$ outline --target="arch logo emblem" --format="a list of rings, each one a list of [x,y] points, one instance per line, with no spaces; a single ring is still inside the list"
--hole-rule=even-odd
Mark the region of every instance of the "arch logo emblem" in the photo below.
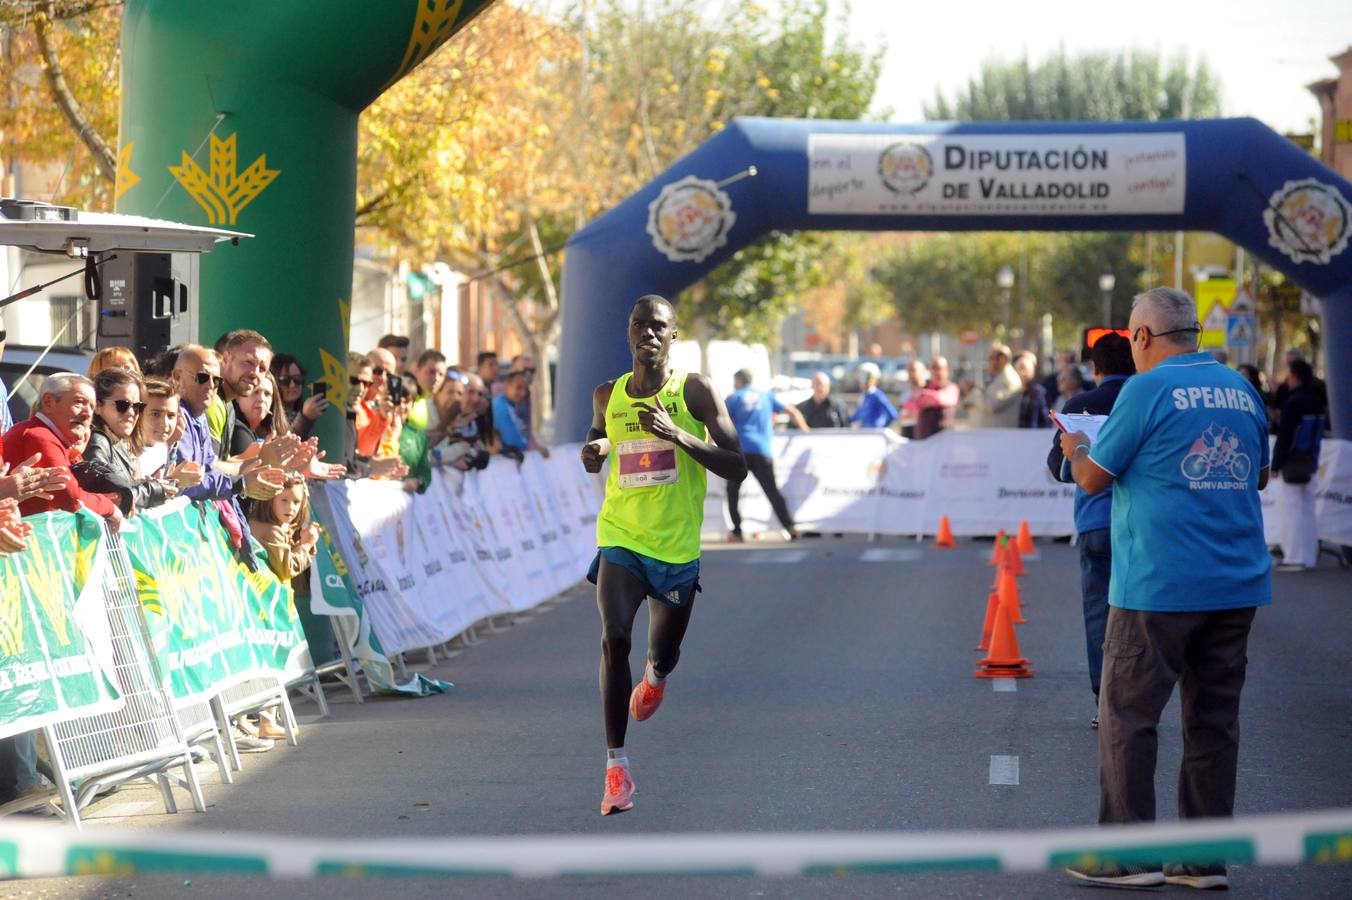
[[[727,243],[727,235],[737,219],[729,197],[714,181],[688,176],[664,187],[658,197],[649,204],[647,230],[656,249],[673,262],[701,262],[716,250]]]

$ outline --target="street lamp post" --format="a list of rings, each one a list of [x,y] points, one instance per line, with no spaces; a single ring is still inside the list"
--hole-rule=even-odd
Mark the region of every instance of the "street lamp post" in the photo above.
[[[997,271],[996,282],[1002,293],[1002,337],[1007,336],[1009,329],[1009,317],[1010,293],[1014,283],[1015,277],[1013,269],[1008,265],[1004,265]]]
[[[1104,327],[1112,328],[1112,292],[1115,286],[1115,276],[1112,271],[1106,270],[1099,276],[1098,283],[1102,296],[1102,323]]]

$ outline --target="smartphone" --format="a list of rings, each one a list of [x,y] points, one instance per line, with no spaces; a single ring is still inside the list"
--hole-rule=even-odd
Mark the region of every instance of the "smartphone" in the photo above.
[[[319,381],[312,384],[312,393],[316,396],[326,396],[329,386],[326,382]]]

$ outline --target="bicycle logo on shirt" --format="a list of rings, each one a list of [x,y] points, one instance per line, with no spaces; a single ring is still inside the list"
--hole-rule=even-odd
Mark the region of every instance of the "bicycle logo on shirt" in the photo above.
[[[1246,482],[1252,470],[1252,459],[1240,450],[1240,439],[1232,430],[1212,422],[1191,446],[1181,465],[1182,474],[1192,482],[1199,482],[1217,475],[1231,477],[1239,482]]]

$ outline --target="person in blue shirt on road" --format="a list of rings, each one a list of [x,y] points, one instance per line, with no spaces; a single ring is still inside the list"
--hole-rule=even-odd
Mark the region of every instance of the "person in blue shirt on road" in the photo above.
[[[866,362],[859,366],[858,371],[861,385],[862,395],[857,408],[850,420],[851,424],[866,428],[886,428],[899,418],[897,410],[884,393],[877,387],[881,373],[877,364]]]
[[[1100,689],[1103,644],[1109,611],[1108,597],[1112,558],[1110,535],[1112,495],[1108,490],[1091,496],[1077,486],[1075,492],[1074,515],[1080,559],[1082,600],[1089,674],[1096,707]],[[1100,338],[1091,349],[1091,356],[1099,386],[1092,390],[1068,396],[1062,411],[1068,414],[1109,415],[1126,380],[1135,371],[1129,340],[1117,334],[1109,334]],[[1062,452],[1058,433],[1052,443],[1047,462],[1049,471],[1059,481],[1072,483],[1069,464]],[[1091,722],[1091,727],[1099,727],[1097,712]]]
[[[752,387],[753,376],[750,370],[744,369],[734,373],[735,392],[726,399],[726,406],[736,428],[749,472],[757,479],[783,528],[796,540],[799,536],[786,502],[775,483],[772,442],[773,426],[772,417],[775,412],[785,412],[798,429],[806,432],[809,428],[801,412],[796,407],[783,405],[772,393]],[[739,500],[744,477],[728,483],[728,505],[733,527],[729,539],[732,543],[743,541]]]
[[[1179,681],[1184,745],[1178,792],[1181,819],[1229,817],[1233,814],[1239,742],[1239,703],[1246,672],[1248,638],[1257,607],[1271,603],[1271,562],[1264,537],[1259,492],[1267,485],[1270,465],[1266,415],[1262,399],[1244,377],[1196,350],[1200,329],[1194,300],[1182,291],[1158,287],[1135,297],[1129,324],[1133,357],[1138,373],[1124,385],[1109,418],[1091,447],[1084,434],[1064,432],[1059,439],[1075,482],[1091,496],[1112,487],[1112,569],[1099,710],[1100,824],[1154,821],[1154,784],[1160,715]],[[1225,888],[1229,882],[1224,865],[1151,865],[1085,864],[1066,869],[1075,878],[1105,884],[1144,886],[1167,882],[1199,888]]]

